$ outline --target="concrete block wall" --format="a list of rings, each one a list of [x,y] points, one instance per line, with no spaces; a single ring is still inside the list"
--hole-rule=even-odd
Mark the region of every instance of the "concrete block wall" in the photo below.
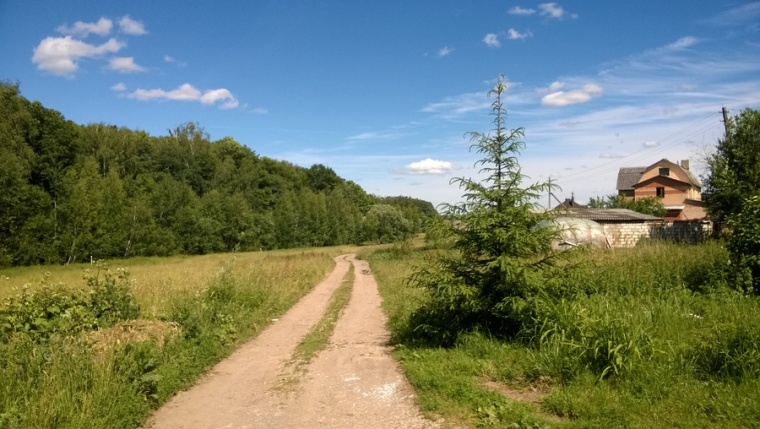
[[[643,222],[639,222],[635,223],[603,223],[602,225],[610,243],[613,248],[621,248],[634,247],[641,238],[650,238],[652,229],[649,223]]]
[[[601,223],[612,248],[624,248],[633,247],[643,238],[662,239],[666,239],[681,243],[697,243],[702,241],[712,234],[712,223],[703,221],[676,221],[672,222]]]

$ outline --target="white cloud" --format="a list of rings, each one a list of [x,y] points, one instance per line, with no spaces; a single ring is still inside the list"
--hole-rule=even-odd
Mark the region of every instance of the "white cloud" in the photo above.
[[[445,161],[435,160],[427,157],[426,159],[409,164],[405,167],[407,171],[413,174],[427,175],[428,174],[437,174],[437,175],[449,173],[454,167],[452,163]]]
[[[113,22],[109,19],[102,17],[95,23],[89,23],[78,21],[71,27],[64,25],[59,26],[57,29],[58,32],[65,35],[75,35],[83,38],[88,36],[90,33],[102,36],[109,34],[113,26]]]
[[[532,36],[532,33],[529,31],[524,33],[520,33],[520,32],[512,28],[511,27],[508,31],[508,38],[511,40],[520,40],[525,39]]]
[[[438,57],[442,57],[447,56],[453,51],[453,48],[449,48],[448,46],[444,46],[438,50]]]
[[[212,105],[221,102],[218,108],[225,109],[231,109],[239,107],[239,103],[232,93],[228,90],[223,88],[211,90],[207,90],[203,93],[189,83],[186,83],[173,90],[168,91],[161,89],[138,89],[128,95],[129,98],[145,101],[148,100],[159,100],[163,99],[177,101],[198,101],[206,105]]]
[[[488,46],[491,47],[496,48],[500,47],[501,44],[498,38],[498,35],[493,33],[489,33],[483,38],[483,42]]]
[[[146,30],[143,23],[131,19],[128,15],[123,17],[119,21],[119,27],[121,32],[125,34],[134,35],[142,35],[147,34]]]
[[[562,6],[555,2],[549,3],[543,3],[538,6],[541,11],[540,15],[555,19],[560,19],[564,18],[568,14]],[[576,18],[579,16],[576,14],[569,14],[570,18]]]
[[[109,69],[124,73],[143,72],[147,70],[135,63],[133,57],[115,57],[109,60]]]
[[[220,107],[223,109],[230,109],[238,107],[239,103],[238,102],[229,90],[222,88],[221,89],[209,90],[204,93],[200,98],[200,102],[203,104],[210,105],[214,104],[219,101],[223,102]]]
[[[146,100],[163,99],[179,101],[190,101],[199,100],[202,94],[198,89],[187,83],[181,85],[176,89],[168,91],[161,89],[152,89],[148,90],[142,89],[138,89],[129,94],[129,98],[140,100]]]
[[[111,89],[115,91],[120,92],[126,91],[127,87],[126,86],[123,82],[119,82],[111,87]]]
[[[582,88],[565,91],[560,90],[565,85],[560,82],[554,82],[549,88],[546,95],[541,100],[543,106],[560,107],[586,102],[601,95],[604,90],[599,85],[593,84],[585,84]]]
[[[92,45],[73,38],[69,36],[64,37],[48,37],[42,40],[39,45],[35,48],[32,59],[33,63],[37,64],[38,69],[44,70],[59,75],[68,75],[78,70],[78,65],[77,61],[81,58],[89,58],[98,57],[104,54],[117,52],[127,44],[112,38],[100,45]]]
[[[659,143],[656,141],[646,141],[641,145],[645,148],[651,148],[659,146]]]
[[[536,13],[536,10],[531,8],[523,8],[519,6],[514,7],[508,11],[509,14],[514,15],[520,15],[525,16],[532,15]]]

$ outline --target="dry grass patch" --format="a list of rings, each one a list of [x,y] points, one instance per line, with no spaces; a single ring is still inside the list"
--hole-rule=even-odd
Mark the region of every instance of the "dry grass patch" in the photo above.
[[[139,342],[152,341],[162,348],[172,337],[180,333],[180,326],[176,323],[157,320],[152,320],[141,319],[121,322],[111,327],[90,332],[85,335],[85,339],[91,346],[91,348],[97,356],[102,356],[114,347],[131,342]]]

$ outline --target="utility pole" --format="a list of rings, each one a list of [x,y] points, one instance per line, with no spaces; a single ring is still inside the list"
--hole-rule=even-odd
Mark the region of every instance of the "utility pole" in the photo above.
[[[729,125],[728,120],[729,122],[728,115],[728,110],[725,106],[723,107],[722,108],[723,119],[725,131],[726,138],[729,134]]]
[[[552,180],[551,176],[550,176],[547,181],[548,185],[548,201],[547,210],[551,209],[551,205],[552,189]]]

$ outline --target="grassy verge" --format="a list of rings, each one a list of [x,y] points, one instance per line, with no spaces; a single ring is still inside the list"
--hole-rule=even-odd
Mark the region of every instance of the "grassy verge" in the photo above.
[[[257,334],[273,318],[278,317],[324,277],[333,266],[332,258],[346,250],[334,248],[309,251],[272,252],[202,257],[195,264],[191,258],[170,258],[165,265],[155,259],[129,267],[138,276],[114,278],[111,287],[100,277],[102,299],[94,301],[84,285],[67,288],[46,279],[47,285],[33,285],[27,292],[26,305],[21,305],[18,297],[4,300],[0,315],[0,427],[17,428],[114,428],[139,426],[150,412],[178,391],[191,385],[197,377],[243,342]],[[118,303],[128,309],[140,308],[139,319],[134,320],[129,314],[103,310]],[[3,274],[8,282],[32,269],[15,269]],[[176,281],[164,281],[175,274]],[[68,276],[67,267],[59,270]]]
[[[718,269],[727,260],[726,251],[714,242],[698,246],[658,244],[578,256],[565,278],[551,279],[552,287],[566,290],[561,299],[542,298],[532,301],[532,320],[519,338],[497,339],[485,334],[472,333],[462,336],[452,348],[431,347],[415,337],[413,327],[409,325],[410,315],[427,301],[427,291],[410,286],[404,279],[435,250],[417,251],[382,250],[365,256],[370,262],[379,284],[396,349],[395,354],[418,393],[422,410],[463,426],[558,427],[644,427],[648,428],[693,427],[735,428],[760,426],[760,323],[760,302],[757,297],[736,294],[726,287]]]
[[[320,351],[326,347],[333,332],[340,315],[350,299],[354,281],[354,268],[352,264],[341,285],[336,289],[331,298],[325,313],[320,320],[298,345],[294,353],[294,359],[298,365],[307,364]]]

